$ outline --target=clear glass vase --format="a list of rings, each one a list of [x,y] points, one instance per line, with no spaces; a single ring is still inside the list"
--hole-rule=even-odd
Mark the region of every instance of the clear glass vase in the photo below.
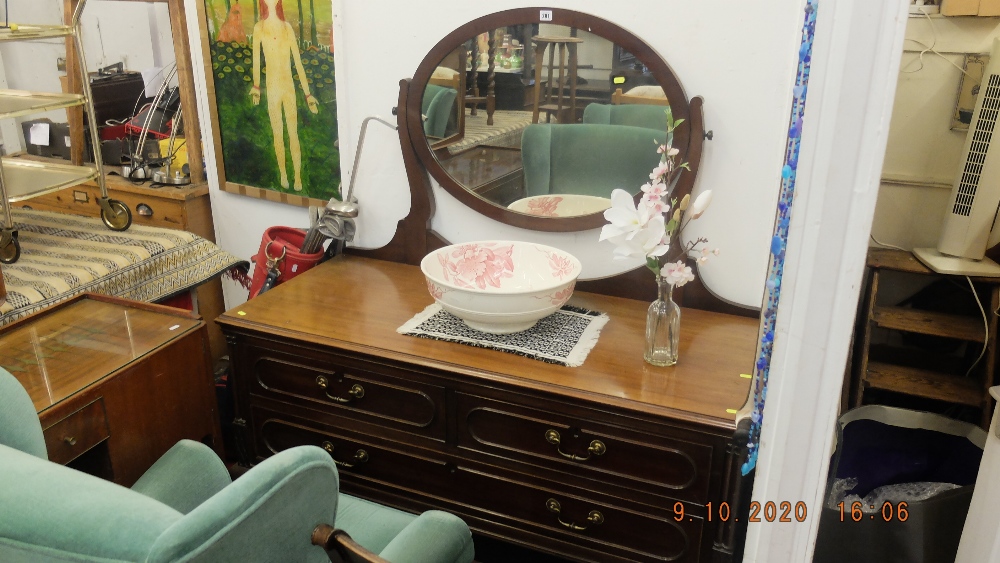
[[[649,363],[656,366],[671,366],[677,363],[678,359],[680,308],[672,299],[673,285],[669,283],[662,277],[657,277],[658,297],[650,306],[647,313],[646,332],[646,341],[644,359]]]

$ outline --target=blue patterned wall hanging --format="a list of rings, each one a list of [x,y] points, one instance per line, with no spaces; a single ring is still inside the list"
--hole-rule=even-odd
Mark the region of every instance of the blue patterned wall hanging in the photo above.
[[[791,209],[794,192],[802,128],[814,37],[818,0],[807,0],[801,42],[798,57],[798,64],[785,153],[785,159],[781,174],[781,186],[774,232],[771,242],[769,268],[766,285],[761,338],[758,349],[758,356],[754,368],[754,407],[751,416],[751,426],[748,443],[748,457],[742,468],[742,474],[746,475],[756,467],[764,406],[767,394],[768,377],[773,346],[777,307],[780,295]]]

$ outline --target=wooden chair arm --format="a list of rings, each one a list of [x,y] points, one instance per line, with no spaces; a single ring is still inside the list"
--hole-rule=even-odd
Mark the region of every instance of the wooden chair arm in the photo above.
[[[313,530],[311,539],[313,544],[321,547],[326,551],[331,563],[389,563],[388,561],[366,549],[356,542],[343,530],[334,528],[327,524],[320,524]]]

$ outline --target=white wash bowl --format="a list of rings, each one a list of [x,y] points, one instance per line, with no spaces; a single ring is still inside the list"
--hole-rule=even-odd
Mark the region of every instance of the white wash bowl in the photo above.
[[[529,329],[540,319],[558,310],[570,297],[582,267],[578,259],[565,251],[539,244],[513,241],[478,241],[448,246],[430,253],[423,258],[420,265],[430,293],[443,309],[462,319],[470,327],[480,331],[500,334],[517,332]]]

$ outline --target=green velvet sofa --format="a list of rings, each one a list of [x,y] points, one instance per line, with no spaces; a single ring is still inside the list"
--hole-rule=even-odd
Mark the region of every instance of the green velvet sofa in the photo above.
[[[660,156],[656,150],[658,145],[665,142],[666,130],[658,131],[649,128],[601,124],[531,124],[525,128],[522,137],[522,161],[526,196],[534,196],[552,194],[576,194],[609,198],[612,189],[621,188],[633,193],[649,180],[649,174],[659,164]]]
[[[165,454],[129,489],[48,460],[42,430],[30,398],[17,380],[0,367],[0,563],[78,562],[329,562],[325,549],[311,544],[311,534],[318,524],[329,524],[348,532],[357,543],[393,563],[469,563],[474,557],[471,534],[466,524],[451,514],[432,510],[417,516],[339,493],[337,468],[329,455],[319,447],[305,446],[283,451],[257,465],[233,482],[225,466],[210,448],[198,442],[183,440]]]

